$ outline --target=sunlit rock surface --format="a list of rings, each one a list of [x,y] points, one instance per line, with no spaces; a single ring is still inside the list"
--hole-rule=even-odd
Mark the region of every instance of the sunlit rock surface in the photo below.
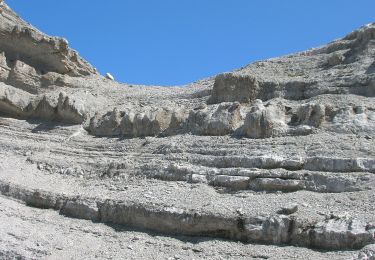
[[[47,36],[23,21],[2,1],[0,11],[0,216],[5,220],[0,223],[0,258],[8,259],[73,258],[129,258],[147,259],[153,257],[182,259],[203,258],[281,259],[292,258],[323,259],[370,259],[374,258],[375,203],[375,24],[366,25],[343,38],[316,49],[251,64],[241,69],[180,87],[140,86],[121,84],[97,74],[94,68],[69,47],[65,39]],[[92,249],[93,242],[104,250]]]

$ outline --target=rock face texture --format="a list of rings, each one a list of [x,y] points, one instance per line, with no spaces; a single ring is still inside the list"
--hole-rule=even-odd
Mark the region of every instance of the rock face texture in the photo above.
[[[0,221],[0,258],[8,259],[73,258],[113,258],[157,258],[190,259],[194,258],[281,259],[306,257],[312,259],[370,259],[374,256],[375,228],[375,24],[369,24],[342,38],[317,49],[254,63],[238,70],[179,87],[140,86],[121,84],[100,75],[69,46],[66,40],[45,35],[19,18],[4,2],[0,1],[0,215],[10,226]],[[93,241],[106,250],[92,252]],[[78,242],[83,248],[72,247],[66,237]]]
[[[67,74],[73,76],[80,76],[94,74],[95,70],[85,61],[80,57],[77,52],[68,48],[68,43],[66,39],[47,36],[23,21],[3,2],[1,4],[1,17],[0,32],[1,38],[0,49],[3,51],[2,60],[5,56],[7,62],[14,71],[15,77],[19,74],[24,73],[30,77],[36,77],[51,72],[62,74]]]

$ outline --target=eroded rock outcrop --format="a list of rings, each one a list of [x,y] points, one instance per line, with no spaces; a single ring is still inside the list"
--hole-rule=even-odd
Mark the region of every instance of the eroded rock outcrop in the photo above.
[[[141,110],[132,109],[128,109],[124,111],[119,111],[116,107],[113,111],[101,116],[98,114],[91,118],[89,128],[90,133],[99,136],[117,136],[134,137],[155,136],[172,134],[181,130],[183,125],[186,121],[187,115],[183,108],[174,110],[172,110],[165,108],[156,108],[148,107]]]
[[[77,52],[68,48],[68,43],[66,39],[47,36],[25,22],[20,18],[3,2],[0,7],[1,11],[0,22],[0,34],[2,39],[0,42],[0,50],[4,52],[9,62],[18,60],[34,68],[39,72],[43,74],[49,72],[56,72],[62,74],[66,74],[74,76],[89,75],[97,72],[93,69],[88,63],[78,56]]]
[[[37,94],[38,93],[38,89],[40,86],[40,77],[37,73],[35,69],[35,68],[32,67],[19,60],[16,60],[13,65],[8,77],[6,83],[16,88],[21,89],[33,94]]]
[[[253,101],[259,97],[260,86],[255,77],[249,76],[244,76],[236,77],[233,73],[219,74],[215,79],[215,83],[214,85],[212,94],[209,100],[209,103],[234,102],[234,101],[243,102],[249,102]]]
[[[331,43],[324,47],[280,58],[271,59],[266,61],[257,62],[236,71],[219,75],[216,77],[211,98],[210,96],[209,103],[231,102],[235,101],[244,102],[251,102],[256,99],[267,100],[279,97],[289,100],[301,100],[310,98],[324,94],[354,94],[369,97],[373,97],[375,93],[374,85],[373,60],[366,58],[375,53],[372,43],[374,39],[374,24],[369,24],[341,39]]]
[[[322,104],[306,104],[299,107],[296,116],[297,119],[296,124],[299,125],[301,124],[316,127],[320,127],[325,120],[325,106]]]
[[[202,135],[209,135],[218,136],[232,134],[243,122],[243,117],[241,114],[241,105],[236,102],[234,103],[223,103],[219,105],[210,106],[206,106],[201,109],[198,109],[190,111],[189,117],[187,122],[189,131],[195,134]]]
[[[285,114],[284,107],[277,104],[270,104],[267,108],[263,105],[261,100],[257,100],[252,107],[251,111],[247,114],[244,125],[244,131],[246,136],[252,138],[268,138],[266,137],[285,135],[287,131],[287,125],[285,122]]]
[[[62,92],[61,91],[58,98],[44,96],[40,97],[33,95],[28,92],[18,89],[0,82],[0,114],[22,119],[37,119],[59,121],[72,124],[80,124],[84,121],[85,115],[85,108],[83,103],[78,100],[71,100],[67,95]]]
[[[243,122],[243,115],[241,115],[241,107],[239,103],[224,103],[219,105],[199,107],[189,111],[183,108],[175,108],[173,109],[145,107],[140,109],[134,108],[121,111],[116,109],[102,116],[97,115],[91,118],[89,130],[92,134],[100,136],[117,136],[136,137],[166,135],[189,132],[198,135],[209,135],[218,136],[232,134]]]
[[[370,132],[374,131],[375,127],[375,112],[373,109],[369,110],[364,106],[357,106],[348,106],[341,108],[337,111],[332,119],[332,126],[329,128],[337,132]]]
[[[3,83],[0,83],[0,106],[1,110],[0,110],[3,115],[18,117],[22,117],[26,112],[27,108],[31,101],[32,97],[32,95],[27,92],[14,88]]]
[[[298,244],[303,243],[308,240],[312,247],[319,248],[333,248],[338,249],[347,247],[349,245],[353,248],[360,248],[364,245],[362,243],[369,244],[374,240],[374,227],[370,224],[365,225],[359,222],[354,219],[349,219],[333,217],[324,221],[319,222],[315,224],[312,228],[308,228],[307,230],[302,230],[305,228],[298,227],[299,231],[297,231],[302,233],[298,237],[298,241],[294,242]]]
[[[67,217],[106,223],[151,230],[166,235],[192,235],[241,241],[264,244],[283,245],[332,250],[320,252],[326,256],[339,255],[339,250],[356,250],[364,247],[358,256],[373,257],[370,244],[374,244],[375,131],[375,71],[374,24],[367,25],[344,38],[317,49],[255,63],[233,72],[226,73],[181,87],[150,87],[116,83],[111,77],[102,77],[74,51],[68,48],[67,40],[47,36],[24,22],[0,1],[0,148],[0,191],[3,200],[16,199],[31,207],[52,209]],[[5,240],[13,235],[6,231]],[[0,259],[3,249],[0,245]]]
[[[71,217],[144,228],[156,231],[189,235],[200,235],[217,236],[246,242],[269,243],[280,245],[295,245],[334,250],[343,249],[356,249],[375,242],[374,234],[375,228],[373,224],[361,222],[355,219],[339,217],[334,216],[317,222],[311,222],[298,219],[292,215],[276,214],[268,217],[260,216],[247,216],[240,212],[238,216],[231,216],[225,217],[213,214],[202,214],[195,210],[189,211],[173,207],[166,207],[159,209],[155,206],[132,203],[126,203],[114,200],[94,200],[90,198],[79,198],[42,191],[31,191],[19,186],[15,186],[0,182],[0,193],[23,201],[28,205],[44,208],[52,208],[58,210],[61,214]]]
[[[6,58],[4,52],[1,52],[0,55],[0,81],[4,81],[8,79],[10,69],[7,64]]]

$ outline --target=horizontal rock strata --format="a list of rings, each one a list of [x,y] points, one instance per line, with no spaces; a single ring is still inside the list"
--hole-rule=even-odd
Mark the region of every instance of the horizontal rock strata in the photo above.
[[[42,216],[35,208],[50,209],[43,214],[56,214],[55,219],[60,223],[88,220],[85,225],[101,229],[107,225],[115,228],[101,236],[107,242],[120,235],[122,227],[130,227],[143,232],[158,232],[160,241],[172,236],[186,236],[179,243],[187,244],[189,239],[225,244],[229,248],[263,247],[267,251],[307,252],[312,256],[334,259],[350,255],[359,259],[371,259],[375,240],[375,65],[375,24],[366,25],[340,39],[316,49],[254,63],[233,72],[228,72],[181,87],[142,86],[116,83],[112,77],[103,77],[61,38],[47,36],[19,18],[4,2],[0,1],[0,213],[9,221],[22,222],[33,231],[30,223]],[[21,225],[17,224],[10,232],[0,225],[0,257],[27,258],[31,249],[38,258],[47,255],[31,246],[16,245],[12,242],[35,237],[26,232],[25,238],[15,234]],[[15,208],[37,215],[21,220]],[[56,229],[57,237],[65,237],[65,233]],[[63,251],[56,258],[67,256]],[[326,251],[311,251],[307,247]],[[254,255],[266,259],[267,255]]]

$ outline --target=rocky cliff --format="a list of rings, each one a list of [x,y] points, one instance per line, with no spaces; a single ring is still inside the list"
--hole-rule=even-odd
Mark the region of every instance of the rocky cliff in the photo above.
[[[13,225],[0,225],[0,257],[8,258],[73,257],[87,258],[91,247],[71,248],[65,239],[68,229],[55,230],[56,226],[67,225],[76,230],[70,239],[88,246],[93,239],[113,257],[151,258],[154,250],[160,257],[195,258],[278,258],[305,257],[315,259],[340,259],[345,258],[372,259],[375,240],[375,24],[366,25],[342,38],[316,49],[254,63],[240,69],[179,87],[139,86],[118,83],[103,77],[75,51],[69,48],[67,40],[45,35],[19,18],[4,2],[0,2],[0,168],[0,215]],[[37,236],[31,235],[36,223],[44,223],[42,232]],[[101,233],[100,237],[81,236],[88,232]],[[46,215],[55,213],[52,221],[46,220]],[[156,232],[157,237],[147,237],[148,232]],[[129,239],[136,232],[141,239]],[[167,239],[168,250],[160,245]],[[97,251],[98,257],[105,257],[105,253]],[[143,248],[148,240],[150,249]],[[122,240],[129,244],[121,248]],[[108,232],[108,226],[116,228]]]

